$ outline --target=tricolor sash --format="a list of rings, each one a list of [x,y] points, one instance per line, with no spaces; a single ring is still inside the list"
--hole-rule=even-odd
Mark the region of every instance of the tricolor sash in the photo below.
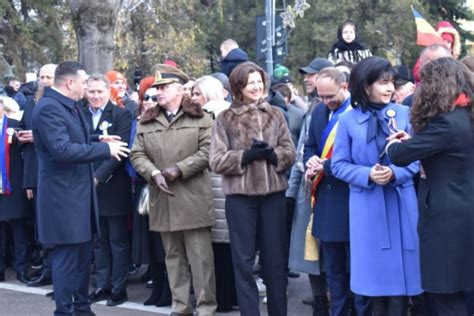
[[[319,146],[318,151],[319,157],[323,159],[325,158],[329,159],[332,157],[334,141],[337,128],[339,115],[353,108],[350,106],[351,100],[349,96],[343,103],[333,114],[325,129],[324,129],[321,141],[321,146]],[[312,234],[312,229],[314,217],[314,211],[310,216],[309,222],[306,231],[304,259],[308,261],[315,261],[319,260],[319,255],[317,241]],[[311,206],[313,209],[316,202],[316,192],[318,185],[324,177],[324,170],[315,176],[311,185]]]
[[[350,105],[351,101],[349,96],[344,102],[333,114],[331,118],[323,132],[321,142],[321,146],[319,146],[318,151],[319,157],[322,159],[330,159],[332,156],[335,137],[336,132],[338,124],[338,119],[339,115],[352,108]],[[311,206],[314,207],[316,200],[316,192],[318,184],[320,183],[324,176],[324,171],[322,171],[314,178],[311,187]]]
[[[8,126],[7,116],[3,114],[3,122],[0,139],[0,161],[1,177],[0,190],[0,194],[11,195],[11,187],[9,182],[10,172],[10,145],[8,141],[8,137],[7,132]]]

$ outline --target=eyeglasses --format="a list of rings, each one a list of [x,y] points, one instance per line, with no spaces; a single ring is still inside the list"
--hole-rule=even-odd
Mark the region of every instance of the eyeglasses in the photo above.
[[[145,101],[149,101],[150,99],[154,102],[157,102],[158,100],[157,96],[155,95],[152,96],[148,95],[144,95],[144,96],[143,100]]]
[[[319,95],[319,98],[323,101],[330,101],[334,99],[337,95],[341,89],[343,87],[339,87],[339,88],[336,92],[335,94],[327,96],[323,96]]]

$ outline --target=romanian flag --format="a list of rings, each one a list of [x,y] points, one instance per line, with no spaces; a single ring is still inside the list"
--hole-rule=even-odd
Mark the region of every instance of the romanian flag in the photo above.
[[[415,18],[417,31],[417,37],[416,44],[422,46],[429,46],[433,44],[440,44],[445,45],[443,40],[433,27],[412,7],[412,11]]]

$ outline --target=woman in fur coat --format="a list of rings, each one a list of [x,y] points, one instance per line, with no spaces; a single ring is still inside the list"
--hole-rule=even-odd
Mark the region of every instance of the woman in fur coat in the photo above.
[[[259,315],[259,295],[252,271],[255,254],[255,242],[259,242],[263,268],[263,278],[267,287],[268,309],[269,315],[286,315],[287,309],[286,287],[287,283],[286,274],[287,241],[286,232],[286,208],[285,191],[288,186],[286,172],[293,164],[295,157],[295,149],[284,116],[280,111],[263,100],[266,78],[262,69],[252,62],[245,62],[235,68],[229,78],[234,100],[230,108],[222,112],[217,118],[213,127],[210,154],[210,166],[213,171],[222,175],[222,188],[226,197],[225,204],[239,306],[242,315]]]

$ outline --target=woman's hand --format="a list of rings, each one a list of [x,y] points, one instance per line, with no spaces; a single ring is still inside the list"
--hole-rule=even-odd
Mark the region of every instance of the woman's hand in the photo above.
[[[370,172],[369,177],[374,183],[381,185],[385,185],[390,181],[393,179],[393,172],[391,168],[386,166],[383,166],[377,163],[377,164],[373,166]]]
[[[402,142],[407,140],[411,138],[411,136],[406,132],[402,130],[400,130],[395,133],[391,134],[390,136],[385,139],[389,142],[390,142],[394,140],[398,140]]]

